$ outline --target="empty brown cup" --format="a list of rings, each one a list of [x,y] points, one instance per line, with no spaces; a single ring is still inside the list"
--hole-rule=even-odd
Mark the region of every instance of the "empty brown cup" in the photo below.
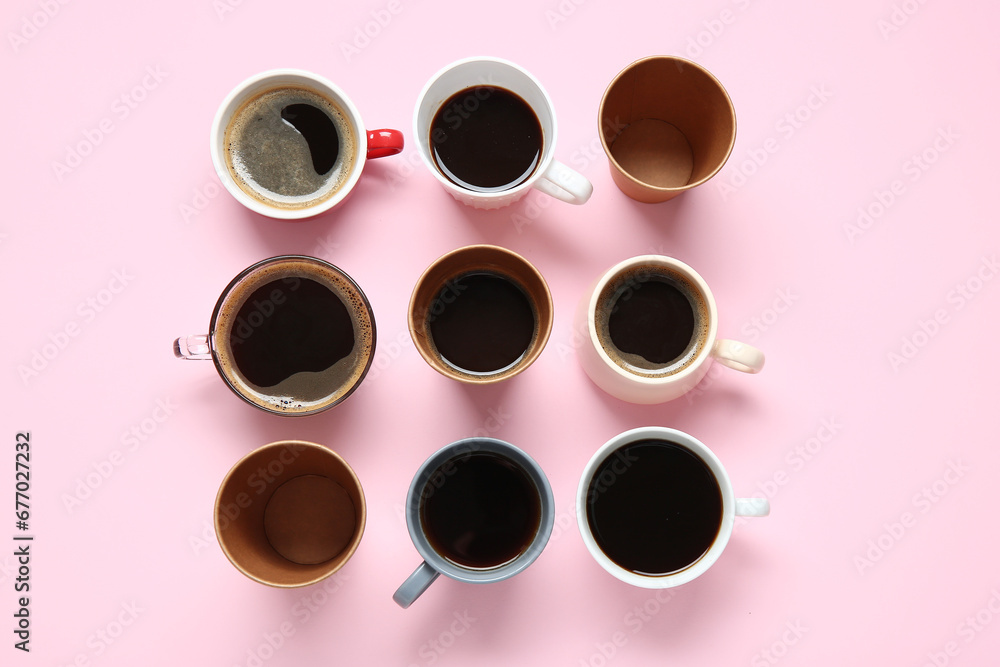
[[[523,257],[513,251],[494,245],[471,245],[452,251],[439,258],[427,268],[417,281],[411,296],[408,319],[410,333],[418,351],[428,364],[443,375],[469,384],[486,384],[500,381],[518,374],[530,366],[541,353],[550,335],[553,322],[553,302],[547,283],[537,269]],[[487,370],[471,370],[453,363],[436,342],[432,330],[432,322],[465,294],[464,278],[479,274],[491,274],[502,278],[516,286],[526,298],[532,311],[533,325],[529,340],[520,355],[511,364]],[[507,322],[500,317],[495,329],[484,335],[471,335],[468,341],[471,347],[480,346],[485,350],[505,336],[503,329]]]
[[[609,158],[613,180],[626,195],[641,202],[652,203],[666,201],[707,181],[719,171],[726,162],[735,143],[736,121],[734,107],[726,90],[712,74],[692,61],[672,56],[650,56],[634,62],[619,73],[606,90],[599,109],[599,130],[603,147]]]
[[[353,470],[338,454],[323,446],[309,442],[289,440],[268,444],[255,450],[236,463],[222,482],[215,502],[215,527],[220,546],[233,565],[249,578],[274,587],[297,587],[315,583],[335,573],[351,558],[361,540],[366,520],[366,505],[361,485]]]

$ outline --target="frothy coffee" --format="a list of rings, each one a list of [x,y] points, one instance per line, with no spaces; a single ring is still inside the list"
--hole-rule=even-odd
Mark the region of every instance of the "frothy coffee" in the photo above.
[[[295,85],[266,90],[248,99],[231,117],[225,133],[225,155],[228,168],[239,187],[252,198],[272,207],[288,209],[308,208],[329,199],[348,181],[355,166],[358,140],[347,114],[333,101],[313,90]]]
[[[286,414],[301,414],[315,412],[339,403],[358,386],[370,366],[375,344],[375,322],[366,297],[352,280],[331,265],[313,258],[290,257],[266,261],[249,269],[234,281],[217,306],[211,338],[217,366],[226,381],[247,401],[261,408]]]
[[[648,377],[662,377],[674,374],[688,367],[703,352],[709,333],[708,309],[704,295],[685,277],[668,267],[642,266],[623,271],[608,281],[598,298],[595,314],[597,338],[613,362],[633,374]]]

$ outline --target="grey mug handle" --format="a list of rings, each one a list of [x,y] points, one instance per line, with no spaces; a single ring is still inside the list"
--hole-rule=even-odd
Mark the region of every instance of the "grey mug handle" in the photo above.
[[[408,608],[436,579],[441,574],[424,560],[416,569],[400,586],[393,595],[393,600],[402,608]]]

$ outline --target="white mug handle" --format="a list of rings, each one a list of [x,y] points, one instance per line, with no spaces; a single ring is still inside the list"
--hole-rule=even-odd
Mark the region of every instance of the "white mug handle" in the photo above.
[[[739,498],[735,500],[735,515],[743,517],[761,517],[768,516],[770,512],[770,508],[769,501],[764,498]]]
[[[759,350],[751,345],[728,339],[717,339],[713,346],[711,354],[718,362],[727,367],[746,373],[758,373],[764,366],[764,354]]]
[[[581,174],[571,169],[557,160],[553,160],[550,165],[534,184],[534,187],[555,198],[571,204],[582,205],[588,201],[593,191],[593,186],[590,181]]]

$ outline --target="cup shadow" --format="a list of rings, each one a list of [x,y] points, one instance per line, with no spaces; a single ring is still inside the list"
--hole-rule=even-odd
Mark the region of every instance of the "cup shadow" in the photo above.
[[[237,225],[253,233],[247,237],[256,239],[260,248],[258,254],[260,259],[273,256],[290,254],[318,256],[323,259],[324,249],[337,247],[339,234],[335,224],[340,209],[326,212],[315,217],[292,221],[271,218],[249,210],[233,201],[232,217],[237,219]],[[342,207],[350,205],[346,203]]]
[[[502,648],[517,632],[523,616],[521,612],[537,592],[537,586],[528,580],[530,569],[503,581],[484,584],[475,584],[456,581],[442,575],[409,608],[401,613],[420,615],[420,622],[411,627],[408,640],[414,653],[430,639],[437,637],[446,628],[465,634],[462,640],[467,649],[477,654]],[[465,633],[469,628],[474,628],[473,632]]]
[[[634,586],[621,582],[594,565],[597,572],[586,582],[591,598],[602,600],[605,605],[622,610],[621,630],[628,638],[628,642],[642,645],[650,649],[675,652],[700,645],[699,630],[717,618],[720,606],[728,605],[731,600],[745,599],[753,594],[755,575],[765,566],[752,545],[740,544],[739,536],[733,536],[721,557],[709,570],[695,580],[673,588],[649,589]]]
[[[589,251],[578,234],[574,233],[574,222],[569,219],[578,207],[555,199],[539,191],[532,190],[520,200],[502,208],[489,210],[477,209],[456,200],[447,193],[443,193],[451,202],[455,214],[475,233],[481,237],[481,242],[514,249],[527,245],[560,249],[560,258],[569,263],[586,258]]]
[[[492,430],[488,426],[490,411],[505,403],[505,399],[516,386],[521,376],[519,375],[499,382],[483,385],[466,384],[449,378],[441,377],[442,387],[435,391],[441,398],[441,404],[449,407],[445,410],[438,411],[435,419],[446,420],[459,435],[454,439],[460,439],[468,437],[492,436]],[[449,443],[441,442],[441,447]]]
[[[751,393],[720,385],[711,372],[688,393],[670,401],[656,404],[633,404],[610,395],[595,384],[577,363],[578,383],[585,386],[605,410],[609,418],[627,428],[643,425],[658,425],[687,430],[690,424],[697,422],[702,414],[727,414],[727,418],[734,419],[749,418],[757,403]]]
[[[406,158],[402,154],[367,160],[361,177],[348,197],[341,206],[327,212],[335,215],[340,208],[349,209],[359,201],[375,201],[385,198],[387,189],[392,193],[396,188],[392,181],[402,178],[395,163]]]
[[[352,225],[365,224],[351,211],[364,210],[366,202],[377,202],[385,197],[387,182],[392,173],[391,166],[374,161],[365,165],[364,172],[348,196],[339,204],[332,209],[311,217],[297,220],[287,220],[271,218],[252,211],[234,201],[229,202],[231,210],[225,214],[238,220],[237,224],[252,231],[261,246],[261,251],[269,256],[283,254],[304,254],[329,259],[352,233]]]
[[[691,198],[692,192],[684,193],[669,201],[658,203],[643,203],[630,198],[618,190],[619,195],[623,197],[634,219],[642,220],[662,241],[660,245],[649,249],[649,253],[673,256],[684,253],[689,246],[694,247],[698,241],[695,237],[697,230],[697,202]]]
[[[242,456],[259,447],[272,442],[287,440],[302,440],[323,445],[343,456],[350,464],[352,452],[362,445],[360,441],[365,431],[365,414],[371,414],[372,407],[365,407],[372,396],[366,392],[357,391],[341,403],[318,414],[302,416],[285,416],[268,413],[247,404],[229,391],[224,385],[217,390],[224,395],[212,406],[212,413],[219,422],[232,425],[231,438],[235,455]]]

